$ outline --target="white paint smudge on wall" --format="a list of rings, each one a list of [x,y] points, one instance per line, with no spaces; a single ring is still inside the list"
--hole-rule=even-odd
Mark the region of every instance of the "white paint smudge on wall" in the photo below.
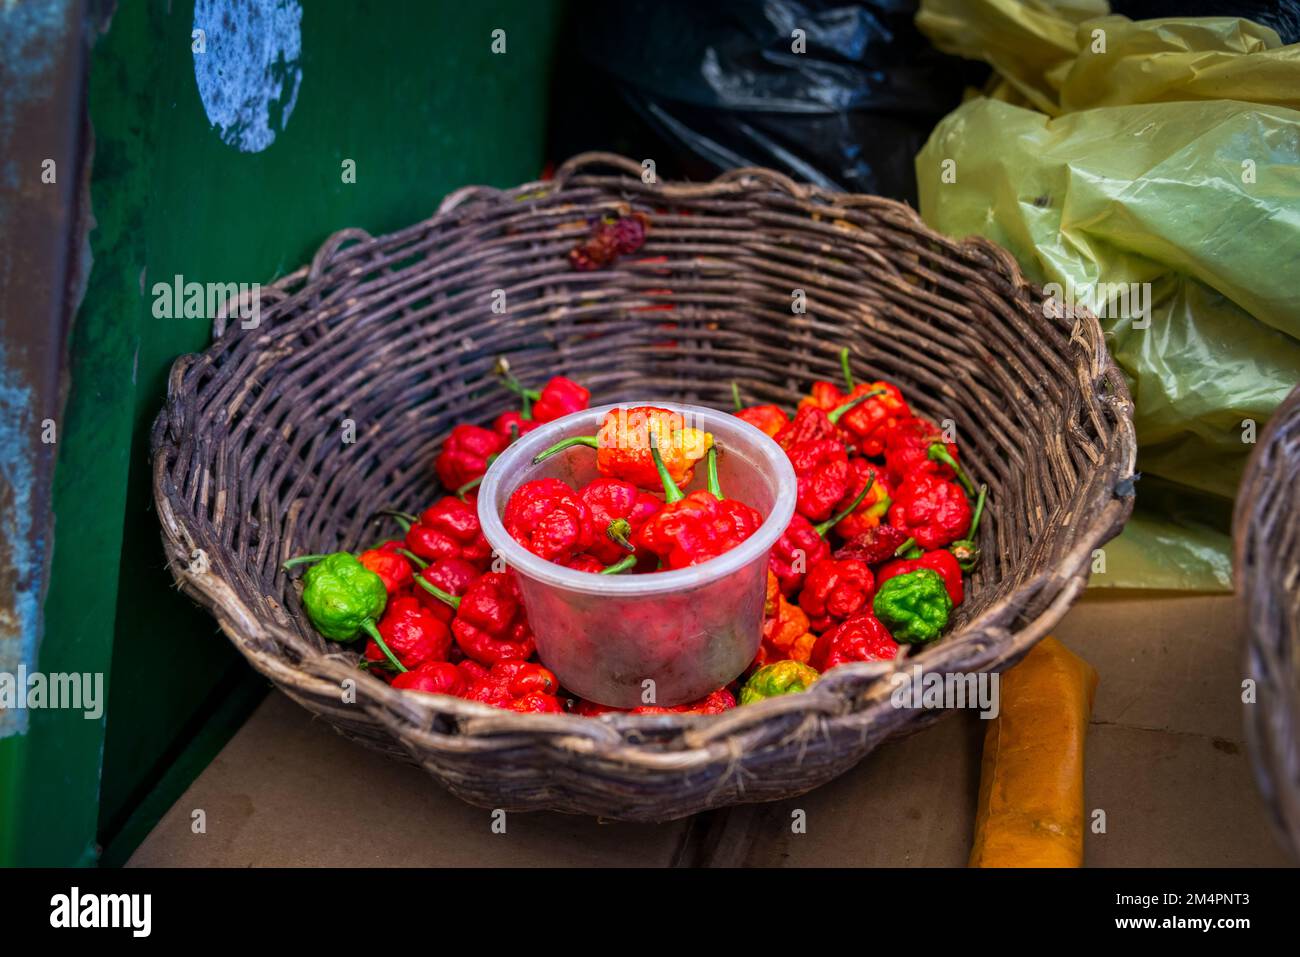
[[[294,108],[303,74],[300,67],[302,10],[297,0],[195,0],[193,29],[204,31],[204,52],[193,52],[196,83],[208,119],[218,131],[223,142],[243,152],[259,152],[270,146],[278,132],[283,130]]]

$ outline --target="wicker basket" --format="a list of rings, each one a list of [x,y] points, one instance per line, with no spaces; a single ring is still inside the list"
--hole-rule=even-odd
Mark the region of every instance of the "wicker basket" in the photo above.
[[[929,230],[909,207],[877,197],[828,193],[764,169],[736,169],[706,184],[643,183],[640,164],[606,153],[569,160],[552,179],[505,191],[473,187],[449,195],[433,218],[381,239],[350,229],[330,237],[310,264],[263,291],[260,327],[218,319],[211,348],[176,360],[153,436],[155,494],[166,555],[179,586],[207,607],[255,669],[348,737],[426,768],[455,794],[479,806],[508,809],[555,809],[637,821],[668,820],[710,808],[798,795],[844,772],[890,735],[928,723],[940,714],[891,707],[889,677],[897,667],[972,672],[1008,667],[1049,631],[1084,588],[1094,550],[1119,531],[1131,509],[1135,444],[1129,394],[1091,314],[1050,318],[1008,253],[983,240],[954,242]],[[356,655],[317,636],[300,612],[297,591],[278,564],[292,554],[359,547],[381,534],[366,516],[385,503],[416,508],[437,494],[429,464],[453,421],[484,421],[512,405],[512,398],[486,381],[499,354],[530,385],[559,372],[581,380],[601,403],[649,395],[729,409],[733,378],[750,401],[793,405],[814,378],[837,378],[839,347],[848,344],[857,376],[894,380],[921,414],[955,421],[967,468],[991,489],[991,508],[979,531],[984,558],[948,636],[895,662],[841,666],[810,690],[711,717],[520,715],[453,698],[398,691],[355,669]],[[571,271],[565,255],[588,232],[587,218],[630,207],[652,216],[644,258],[588,274]],[[806,292],[807,313],[791,314],[795,289]],[[505,290],[508,310],[494,313],[494,290]],[[340,688],[355,681],[355,702]]]
[[[1246,730],[1259,785],[1278,831],[1295,856],[1300,860],[1300,482],[1295,478],[1300,467],[1300,390],[1298,386],[1276,411],[1259,439],[1242,480],[1234,517],[1236,590],[1247,638],[1246,672],[1255,681],[1256,701],[1245,705]]]

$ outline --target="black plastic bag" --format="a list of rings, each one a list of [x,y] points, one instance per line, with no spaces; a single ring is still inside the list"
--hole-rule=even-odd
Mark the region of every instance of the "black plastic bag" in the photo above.
[[[737,166],[765,165],[828,188],[884,195],[916,203],[914,157],[937,120],[959,103],[965,86],[982,83],[987,67],[938,53],[914,27],[915,2],[901,0],[852,4],[743,0],[707,4],[682,0],[634,0],[617,4],[575,3],[557,76],[557,107],[553,122],[553,154],[560,158],[585,149],[610,149],[655,161],[661,176],[707,178]]]

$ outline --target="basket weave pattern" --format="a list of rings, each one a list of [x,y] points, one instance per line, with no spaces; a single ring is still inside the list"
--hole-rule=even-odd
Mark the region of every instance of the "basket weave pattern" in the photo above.
[[[1256,701],[1245,705],[1246,730],[1259,785],[1276,827],[1296,858],[1300,861],[1300,480],[1300,390],[1298,386],[1275,412],[1259,439],[1243,477],[1234,515],[1235,564],[1234,573],[1239,606],[1247,634],[1246,671],[1255,682]]]
[[[180,587],[208,608],[254,668],[346,736],[424,767],[456,794],[477,805],[508,809],[550,808],[627,820],[664,820],[727,804],[792,797],[844,772],[890,735],[925,725],[939,713],[893,708],[890,677],[897,668],[971,672],[1001,669],[1018,659],[1055,624],[1085,586],[1094,550],[1118,532],[1131,509],[1135,447],[1129,394],[1091,314],[1044,315],[1042,292],[1026,283],[1008,253],[981,239],[957,243],[931,231],[904,205],[877,197],[827,193],[766,169],[737,169],[708,184],[644,183],[638,163],[602,153],[570,159],[551,180],[504,191],[474,187],[451,194],[432,218],[383,238],[348,229],[331,237],[308,265],[263,291],[259,328],[218,319],[212,347],[176,360],[153,436],[155,494],[168,563]],[[793,406],[812,380],[838,378],[838,349],[847,344],[857,379],[896,382],[919,415],[955,422],[963,458],[975,481],[989,483],[991,503],[978,535],[984,556],[948,636],[895,662],[846,665],[830,671],[807,693],[774,699],[714,717],[519,715],[458,699],[397,691],[356,670],[354,652],[318,637],[300,610],[297,588],[278,566],[291,555],[363,547],[386,533],[370,516],[381,506],[422,507],[438,495],[429,465],[452,423],[489,420],[514,400],[490,382],[493,362],[501,354],[530,386],[562,373],[591,388],[595,404],[649,396],[728,409],[734,379],[748,402]],[[631,209],[651,216],[647,246],[605,271],[573,272],[565,254],[589,232],[589,218]],[[806,313],[791,311],[796,289],[806,295]],[[355,701],[345,701],[344,682],[355,682]]]

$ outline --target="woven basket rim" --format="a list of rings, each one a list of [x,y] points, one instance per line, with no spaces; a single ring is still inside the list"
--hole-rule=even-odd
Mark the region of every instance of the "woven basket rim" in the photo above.
[[[1260,434],[1243,473],[1233,517],[1235,599],[1244,636],[1243,655],[1245,674],[1256,682],[1256,701],[1243,704],[1243,718],[1256,780],[1277,833],[1300,861],[1300,687],[1295,682],[1294,664],[1288,670],[1284,656],[1300,654],[1300,621],[1288,616],[1288,607],[1300,604],[1300,555],[1295,550],[1296,538],[1290,539],[1291,551],[1278,543],[1276,525],[1300,526],[1300,495],[1296,491],[1296,469],[1300,467],[1296,438],[1300,431],[1300,388],[1298,384],[1277,408]]]
[[[219,340],[237,330],[226,322],[238,305],[232,298],[214,319],[214,341],[204,353],[183,355],[174,362],[168,382],[168,402],[155,421],[152,440],[154,496],[170,570],[181,588],[213,614],[223,632],[259,672],[281,685],[288,679],[321,694],[337,694],[341,680],[357,681],[357,708],[389,731],[419,741],[444,714],[458,720],[455,738],[500,737],[525,732],[546,732],[563,747],[579,751],[599,746],[605,756],[650,770],[706,765],[732,753],[737,734],[794,712],[866,723],[890,711],[891,674],[918,664],[937,671],[956,648],[977,653],[978,671],[994,671],[1016,660],[1053,627],[1085,587],[1093,551],[1117,533],[1131,512],[1136,445],[1131,400],[1125,379],[1108,352],[1098,319],[1085,309],[1075,310],[1072,340],[1086,360],[1086,378],[1094,389],[1093,400],[1114,412],[1113,463],[1118,475],[1115,482],[1088,481],[1078,511],[1088,517],[1085,525],[1073,525],[1074,545],[1059,563],[1044,567],[956,631],[913,655],[886,662],[845,664],[833,669],[802,694],[771,699],[714,716],[608,714],[593,718],[567,714],[517,714],[459,698],[397,690],[357,669],[348,653],[322,653],[303,642],[289,627],[261,619],[217,573],[194,574],[171,556],[192,553],[194,537],[173,508],[168,493],[170,463],[186,424],[174,404],[189,367],[219,348]],[[974,270],[983,268],[1040,304],[1043,290],[1026,280],[1010,252],[979,236],[956,241],[934,231],[906,204],[882,197],[831,192],[766,168],[733,169],[706,183],[659,183],[664,198],[740,195],[761,188],[824,204],[831,215],[868,207],[889,217],[892,224],[961,257]],[[642,164],[614,153],[576,155],[558,168],[552,180],[530,182],[508,189],[470,185],[448,194],[434,215],[390,236],[427,229],[444,217],[462,215],[481,204],[513,204],[523,213],[534,196],[547,196],[575,182],[595,185],[641,174]],[[349,227],[330,235],[308,263],[261,291],[270,301],[302,294],[302,289],[347,258],[347,246],[372,240],[366,231]],[[635,744],[626,732],[677,732],[680,746],[665,750],[655,737]],[[1049,588],[1054,596],[1035,617],[1016,624],[1026,603]],[[294,664],[265,651],[276,645],[297,657]],[[864,679],[870,681],[867,694],[858,690]]]

